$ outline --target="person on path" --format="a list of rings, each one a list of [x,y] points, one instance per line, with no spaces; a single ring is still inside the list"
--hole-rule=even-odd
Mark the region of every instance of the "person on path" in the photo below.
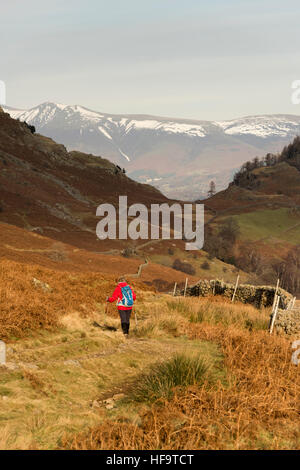
[[[120,317],[122,330],[125,336],[128,337],[129,333],[130,325],[130,318],[133,306],[136,299],[136,295],[131,286],[129,285],[124,277],[120,277],[118,280],[118,284],[113,293],[112,296],[107,298],[108,302],[112,303],[115,301],[117,302],[117,306]]]

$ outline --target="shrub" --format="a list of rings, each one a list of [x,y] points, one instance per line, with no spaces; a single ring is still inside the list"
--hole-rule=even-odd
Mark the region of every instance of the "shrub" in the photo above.
[[[206,261],[201,264],[201,268],[205,270],[209,270],[210,268],[210,264]]]
[[[230,264],[234,264],[235,260],[233,255],[236,242],[239,237],[240,233],[240,229],[238,223],[232,217],[227,219],[220,225],[217,233],[214,233],[210,227],[206,227],[205,232],[205,239],[204,250],[209,253],[211,259],[215,257],[221,260]]]
[[[183,272],[187,274],[194,275],[195,273],[195,268],[190,264],[186,262],[183,262],[179,259],[177,259],[173,262],[173,266],[172,264],[173,269]]]
[[[29,129],[32,134],[33,134],[37,131],[36,130],[35,126],[31,125],[30,125],[25,121],[24,120],[24,125]]]
[[[59,262],[63,262],[68,260],[67,252],[65,246],[61,243],[57,242],[59,243],[54,243],[51,248],[51,252],[49,252],[48,256],[51,260]]]
[[[126,258],[129,258],[134,256],[135,255],[135,251],[134,248],[130,247],[126,247],[122,252],[122,256]]]
[[[154,364],[148,374],[142,374],[134,386],[132,393],[133,400],[140,402],[147,401],[154,401],[161,398],[166,399],[170,399],[173,395],[173,389],[176,387],[185,387],[190,385],[201,384],[203,383],[207,375],[208,367],[201,357],[189,357],[182,354],[177,354],[172,358],[160,363]]]

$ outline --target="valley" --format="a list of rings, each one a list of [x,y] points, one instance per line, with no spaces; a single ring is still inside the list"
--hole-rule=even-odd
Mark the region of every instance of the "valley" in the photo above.
[[[251,169],[225,190],[204,201],[206,241],[203,251],[186,252],[184,240],[138,240],[134,243],[123,240],[99,240],[96,235],[96,209],[100,203],[118,204],[119,194],[126,195],[130,204],[141,202],[149,207],[151,203],[182,202],[168,199],[158,189],[132,180],[110,161],[77,151],[68,151],[48,137],[32,133],[28,126],[0,111],[0,336],[6,345],[6,362],[0,366],[1,449],[53,450],[154,449],[299,449],[298,403],[299,373],[290,359],[290,337],[284,334],[269,334],[270,308],[258,308],[217,295],[205,297],[172,296],[174,282],[178,293],[188,279],[189,286],[201,279],[221,279],[234,284],[238,275],[241,283],[259,284],[265,278],[274,286],[279,272],[270,268],[299,246],[299,171],[294,165],[298,157],[277,162],[271,166]],[[104,301],[112,292],[120,275],[125,275],[137,294],[128,340],[122,334],[116,307]],[[297,142],[292,144],[289,154],[296,154]],[[264,260],[257,262],[259,254]]]

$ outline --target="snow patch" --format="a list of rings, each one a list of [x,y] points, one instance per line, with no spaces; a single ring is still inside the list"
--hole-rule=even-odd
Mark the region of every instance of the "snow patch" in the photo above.
[[[103,133],[108,139],[112,140],[112,138],[108,133],[102,126],[98,126],[99,131]]]
[[[124,156],[124,158],[128,159],[126,160],[130,162],[130,157],[129,159],[128,155],[126,155],[119,147],[118,149],[122,156]]]
[[[96,122],[102,119],[103,117],[104,116],[99,113],[89,110],[78,105],[73,105],[75,106],[70,106],[68,107],[68,111],[79,113],[82,119]]]
[[[185,134],[190,136],[194,136],[203,137],[206,135],[204,128],[200,125],[195,125],[180,123],[173,121],[163,122],[155,120],[130,120],[123,118],[118,122],[121,127],[125,127],[125,132],[128,133],[136,129],[142,129],[153,130],[161,132],[165,132],[171,134]]]
[[[214,122],[223,129],[226,134],[231,135],[254,135],[262,138],[266,138],[270,136],[277,136],[284,137],[291,133],[295,132],[296,128],[300,128],[300,120],[287,118],[283,116],[278,117],[261,116],[253,117],[228,121],[224,121]]]
[[[159,181],[163,179],[164,178],[149,178],[144,181],[147,183],[147,184]]]

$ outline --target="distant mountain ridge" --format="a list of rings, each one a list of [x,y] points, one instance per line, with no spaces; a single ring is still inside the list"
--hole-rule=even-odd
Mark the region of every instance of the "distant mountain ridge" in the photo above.
[[[230,181],[234,173],[244,161],[263,155],[267,152],[277,152],[300,133],[300,116],[279,114],[275,115],[251,116],[238,119],[221,121],[202,121],[144,115],[115,115],[93,111],[79,105],[66,105],[47,102],[28,110],[4,108],[13,118],[33,124],[38,131],[65,145],[70,150],[78,150],[100,155],[125,168],[130,176],[138,181],[150,183],[157,187],[169,197],[184,199],[196,199],[205,196],[210,180],[215,180],[218,190],[224,189]]]

